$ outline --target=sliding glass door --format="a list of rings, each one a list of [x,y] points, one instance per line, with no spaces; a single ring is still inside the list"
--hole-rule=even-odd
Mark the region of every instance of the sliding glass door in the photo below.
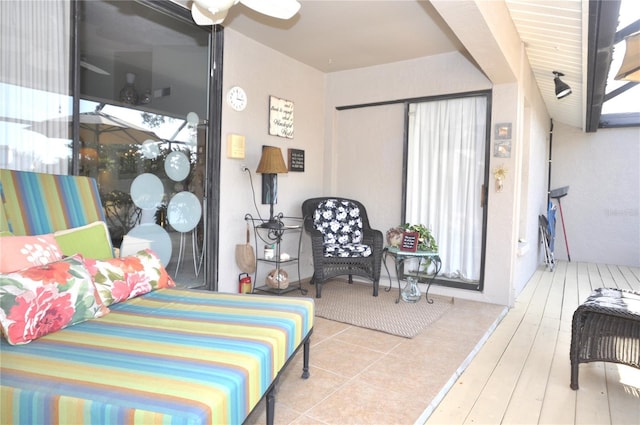
[[[199,287],[202,283],[203,238],[207,217],[203,215],[208,107],[210,32],[189,22],[184,22],[141,3],[129,1],[81,1],[79,5],[80,102],[79,107],[79,174],[96,177],[113,241],[126,255],[150,243],[164,260],[168,270],[181,285]]]
[[[212,74],[212,30],[194,24],[188,10],[170,1],[120,1],[92,0],[6,1],[0,1],[1,36],[0,41],[0,168],[59,174],[78,174],[96,178],[114,246],[127,253],[149,245],[160,254],[167,269],[181,285],[215,287],[217,243],[208,242],[206,234],[216,234],[217,213],[218,148],[209,145],[220,142],[209,129],[220,125],[209,117],[218,113],[209,96],[212,78],[221,78],[220,70]],[[222,55],[218,40],[216,55]]]
[[[486,221],[485,186],[487,175],[486,165],[488,113],[488,94],[434,100],[409,104],[406,184],[405,222],[423,224],[431,229],[437,241],[442,262],[441,278],[451,285],[465,288],[482,289],[483,253],[484,230]]]

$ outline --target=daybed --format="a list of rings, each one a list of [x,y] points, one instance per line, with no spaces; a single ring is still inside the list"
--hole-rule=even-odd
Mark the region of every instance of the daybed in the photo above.
[[[273,423],[274,388],[279,374],[300,347],[304,347],[303,377],[308,377],[309,341],[313,326],[314,308],[312,299],[216,293],[173,288],[173,283],[153,252],[146,250],[125,259],[97,259],[67,253],[73,248],[66,241],[66,258],[0,275],[0,317],[3,333],[15,346],[2,339],[0,350],[0,423],[141,423],[184,423],[197,424],[220,423],[242,423],[261,398],[267,397],[267,423]],[[95,218],[90,211],[98,212],[98,220],[103,220],[95,181],[83,177],[59,176],[0,170],[0,194],[3,202],[0,211],[0,231],[22,234],[20,222],[56,222],[39,233],[59,232],[68,227],[84,228]],[[15,317],[42,289],[55,288],[58,294],[72,294],[56,298],[75,301],[74,311],[65,315],[65,308],[49,309],[48,321],[26,320],[18,326]],[[82,205],[69,209],[63,195],[79,190]],[[129,283],[129,292],[116,290],[123,281]],[[64,329],[56,330],[56,320],[67,320]],[[47,204],[36,211],[31,209],[38,200]],[[0,247],[5,245],[11,235],[0,238]],[[43,182],[52,182],[57,189],[53,190]],[[38,323],[31,329],[25,323]],[[30,202],[25,199],[25,186]]]

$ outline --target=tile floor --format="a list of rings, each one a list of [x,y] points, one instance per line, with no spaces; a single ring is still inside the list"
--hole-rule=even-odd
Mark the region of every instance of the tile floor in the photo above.
[[[302,368],[302,352],[298,353],[281,377],[276,396],[275,424],[414,424],[448,381],[457,377],[456,372],[486,333],[504,312],[505,307],[455,299],[453,308],[415,338],[407,339],[316,317],[310,352],[310,379],[300,379]],[[248,424],[265,424],[264,399],[245,422]]]

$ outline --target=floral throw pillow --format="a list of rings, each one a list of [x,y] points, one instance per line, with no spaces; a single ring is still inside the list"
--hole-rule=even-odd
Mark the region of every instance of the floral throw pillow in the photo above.
[[[9,343],[14,345],[25,344],[35,339],[77,323],[107,314],[109,310],[104,305],[96,296],[96,291],[90,276],[80,256],[72,256],[62,260],[9,273],[0,275],[0,322],[3,334]]]
[[[0,257],[0,273],[7,273],[30,267],[48,264],[48,263],[62,259],[63,255],[52,233],[43,235],[31,236],[6,236],[0,237],[0,251],[2,254]]]
[[[108,306],[161,288],[174,287],[175,283],[167,273],[158,256],[149,248],[130,256],[104,260],[84,259],[86,266],[92,277],[100,298],[104,304]]]

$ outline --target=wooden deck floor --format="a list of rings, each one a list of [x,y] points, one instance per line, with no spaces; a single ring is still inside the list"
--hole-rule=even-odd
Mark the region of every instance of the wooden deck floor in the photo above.
[[[491,336],[430,416],[425,424],[640,424],[640,370],[626,366],[599,362],[580,365],[579,381],[580,389],[576,391],[570,389],[570,368],[569,353],[572,315],[576,308],[597,287],[616,287],[640,291],[640,268],[560,261],[553,272],[542,269],[536,272],[515,303]]]

